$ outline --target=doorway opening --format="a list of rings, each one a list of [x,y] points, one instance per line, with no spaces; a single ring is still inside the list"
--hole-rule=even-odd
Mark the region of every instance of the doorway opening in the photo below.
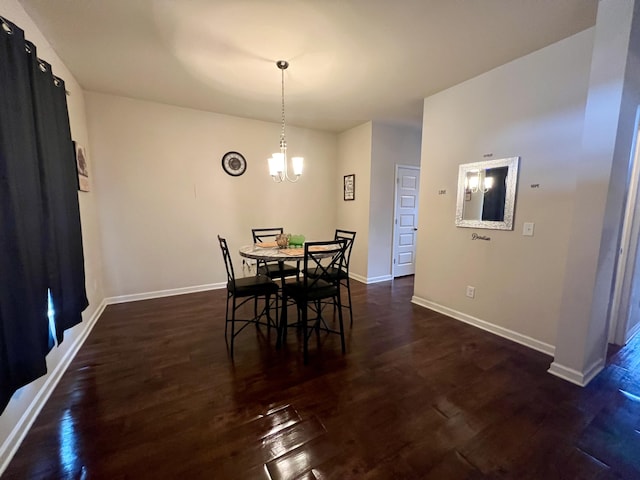
[[[624,217],[615,279],[610,311],[608,339],[609,343],[619,346],[625,346],[640,330],[640,197],[639,193],[640,183],[640,105],[637,111],[630,170],[629,184]]]

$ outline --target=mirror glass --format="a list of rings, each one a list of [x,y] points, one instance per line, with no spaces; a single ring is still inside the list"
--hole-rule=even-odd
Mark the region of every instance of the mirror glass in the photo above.
[[[519,157],[500,159],[459,165],[459,172],[456,217],[456,226],[463,227],[492,229],[513,230],[513,220],[517,182],[518,165]]]

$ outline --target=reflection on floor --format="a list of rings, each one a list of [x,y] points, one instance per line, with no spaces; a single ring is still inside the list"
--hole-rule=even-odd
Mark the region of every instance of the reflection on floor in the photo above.
[[[276,351],[273,331],[246,329],[237,339],[234,363],[229,360],[223,336],[224,291],[217,291],[109,306],[34,425],[2,479],[46,478],[321,479],[639,479],[640,471],[640,338],[610,356],[608,367],[586,388],[582,389],[545,373],[552,358],[410,303],[412,278],[368,286],[353,282],[354,324],[347,334],[347,354],[342,356],[337,335],[312,339],[310,365],[303,366],[299,338],[291,330],[285,349]]]

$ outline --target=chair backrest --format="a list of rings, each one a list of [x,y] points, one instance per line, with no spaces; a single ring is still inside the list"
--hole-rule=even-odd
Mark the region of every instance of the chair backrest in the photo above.
[[[232,262],[226,239],[221,237],[218,234],[218,238],[224,261],[226,269],[227,275],[227,284],[228,288],[233,288],[235,283],[235,276]]]
[[[355,241],[356,233],[355,231],[351,231],[339,229],[336,229],[335,234],[335,240],[346,240],[346,245],[343,264],[343,268],[348,274],[351,253],[354,241]]]
[[[337,285],[339,281],[337,276],[330,274],[343,264],[347,241],[343,239],[337,239],[337,240],[306,242],[304,246],[304,272],[316,271],[314,276],[304,275],[303,283],[305,290],[309,290],[319,286],[320,281],[333,285]]]
[[[276,227],[272,228],[258,228],[252,229],[253,242],[256,243],[268,241],[275,241],[277,235],[284,233],[283,227]]]

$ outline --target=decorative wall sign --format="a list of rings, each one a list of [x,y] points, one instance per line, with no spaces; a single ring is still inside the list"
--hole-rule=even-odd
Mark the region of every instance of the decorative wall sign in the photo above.
[[[344,201],[355,200],[355,174],[344,175]]]
[[[224,154],[222,158],[222,167],[226,173],[232,176],[239,176],[245,173],[247,167],[247,163],[244,157],[240,152],[231,151]]]
[[[79,191],[88,192],[90,191],[89,176],[88,171],[88,167],[85,150],[83,146],[74,141],[73,143],[74,145],[76,160],[76,166],[78,177],[78,185],[77,187]]]
[[[490,237],[482,235],[476,234],[478,233],[473,233],[471,237],[472,240],[479,240],[490,241],[491,239]]]

